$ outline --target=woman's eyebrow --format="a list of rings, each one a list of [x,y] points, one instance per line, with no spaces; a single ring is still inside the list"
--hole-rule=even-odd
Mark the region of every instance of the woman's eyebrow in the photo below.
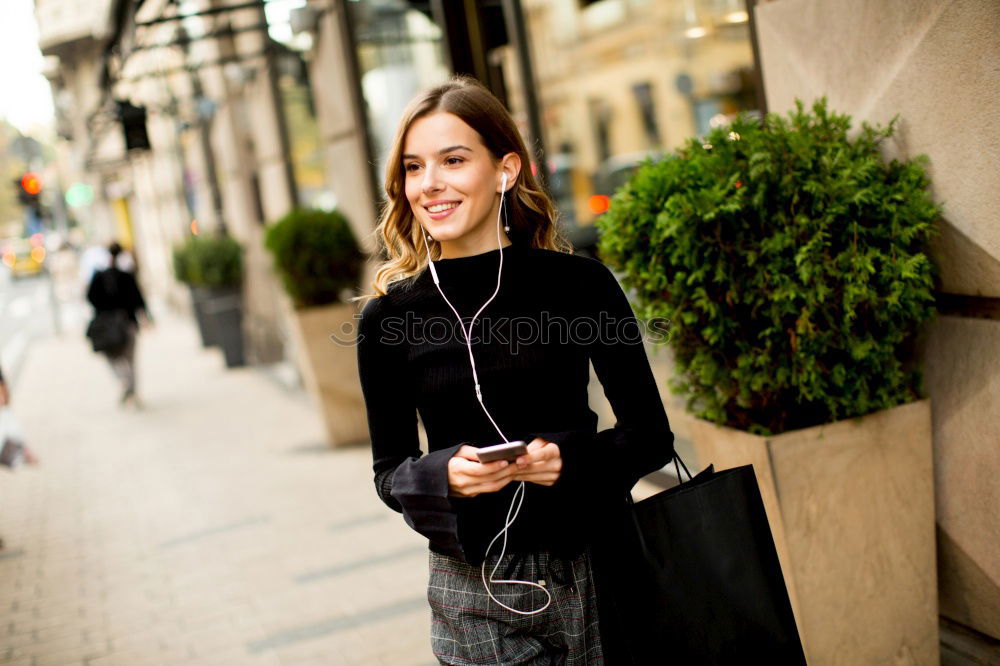
[[[472,152],[472,149],[466,146],[462,145],[455,145],[440,150],[437,154],[441,155],[458,150],[464,150]],[[419,157],[417,155],[409,154],[402,155],[402,159],[416,159]]]

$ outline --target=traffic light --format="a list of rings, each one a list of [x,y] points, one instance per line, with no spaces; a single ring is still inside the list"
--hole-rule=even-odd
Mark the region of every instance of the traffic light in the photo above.
[[[23,205],[37,207],[42,186],[39,176],[35,173],[31,172],[26,172],[17,183],[18,187],[19,200]]]

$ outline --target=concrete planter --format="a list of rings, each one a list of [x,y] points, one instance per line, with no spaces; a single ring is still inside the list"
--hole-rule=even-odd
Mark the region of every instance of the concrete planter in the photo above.
[[[862,417],[765,438],[692,418],[694,448],[701,468],[712,462],[718,470],[753,464],[809,664],[814,665],[841,664],[853,666],[896,664],[939,664],[938,621],[930,401],[923,400]]]
[[[224,354],[226,368],[244,367],[245,363],[242,323],[242,287],[219,287],[202,289],[198,305],[198,316],[202,318],[211,345],[220,347]]]
[[[210,322],[204,311],[204,303],[211,298],[211,290],[207,288],[190,286],[191,302],[193,311],[202,343],[203,348],[208,348],[216,344],[214,332],[211,328]]]
[[[355,339],[357,326],[355,316],[357,309],[354,304],[334,304],[325,306],[312,307],[295,311],[297,346],[299,353],[298,365],[304,381],[321,412],[330,445],[334,447],[368,442],[369,434],[363,397],[358,374]]]

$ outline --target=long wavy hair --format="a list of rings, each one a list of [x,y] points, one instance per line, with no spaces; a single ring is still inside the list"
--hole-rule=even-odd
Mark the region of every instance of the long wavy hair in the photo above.
[[[423,229],[415,220],[405,190],[402,156],[407,133],[416,120],[437,112],[448,112],[460,118],[479,134],[495,165],[508,153],[516,153],[520,158],[522,167],[519,174],[505,196],[504,205],[511,231],[507,234],[513,244],[573,253],[572,245],[559,233],[556,211],[549,197],[540,187],[531,171],[529,156],[515,123],[499,100],[480,83],[469,76],[454,76],[448,82],[426,90],[416,96],[405,109],[387,159],[384,189],[387,196],[374,232],[380,255],[386,258],[377,270],[372,286],[374,292],[351,300],[362,300],[385,295],[391,283],[416,276],[426,269],[428,260],[423,244]],[[436,259],[440,257],[440,244],[435,240],[429,240],[431,254]]]

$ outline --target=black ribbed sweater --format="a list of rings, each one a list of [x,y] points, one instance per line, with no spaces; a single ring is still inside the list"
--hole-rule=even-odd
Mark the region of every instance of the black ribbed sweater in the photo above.
[[[641,331],[626,298],[611,272],[597,260],[552,251],[511,245],[504,248],[502,282],[497,296],[480,315],[472,329],[473,351],[485,406],[509,440],[541,438],[558,443],[564,465],[559,479],[551,488],[527,482],[523,509],[509,532],[507,552],[551,551],[562,556],[577,556],[588,544],[588,523],[603,503],[623,501],[624,493],[642,476],[665,465],[673,457],[673,435],[643,347]],[[466,498],[448,496],[447,463],[463,443],[486,447],[503,441],[477,402],[467,348],[455,317],[426,271],[391,286],[387,294],[366,304],[359,325],[358,360],[371,437],[376,489],[382,500],[429,540],[433,550],[479,564],[489,543],[503,525],[517,482],[497,492]],[[476,255],[435,261],[442,287],[466,324],[496,288],[501,249]],[[588,406],[589,361],[593,365],[617,419],[615,427],[596,433],[597,416]],[[428,436],[429,454],[421,455],[417,426],[418,413]]]

